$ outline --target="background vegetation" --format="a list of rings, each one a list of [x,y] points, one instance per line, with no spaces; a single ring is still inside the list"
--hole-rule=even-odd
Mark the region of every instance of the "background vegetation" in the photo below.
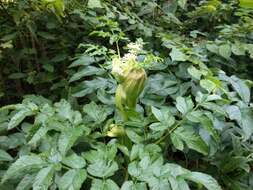
[[[0,106],[0,190],[54,189],[129,190],[186,190],[190,189],[195,190],[253,190],[253,185],[253,116],[251,91],[253,75],[253,3],[249,0],[140,0],[136,1],[128,0],[14,0],[10,1],[0,0]],[[148,62],[145,68],[148,77],[144,89],[139,98],[136,110],[128,112],[128,120],[123,120],[115,104],[114,100],[117,82],[112,75],[112,59],[116,56],[122,57],[130,50],[126,48],[131,42],[144,42],[143,49],[137,56],[138,62]]]

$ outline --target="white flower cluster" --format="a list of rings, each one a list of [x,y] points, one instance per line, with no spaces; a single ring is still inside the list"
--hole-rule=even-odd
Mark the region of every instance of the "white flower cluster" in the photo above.
[[[142,50],[143,46],[143,42],[140,40],[139,40],[135,43],[130,43],[126,46],[129,50],[127,54],[126,54],[121,58],[117,57],[113,58],[112,63],[112,74],[117,78],[125,76],[130,70],[131,68],[139,66],[137,61],[136,61],[138,53]]]

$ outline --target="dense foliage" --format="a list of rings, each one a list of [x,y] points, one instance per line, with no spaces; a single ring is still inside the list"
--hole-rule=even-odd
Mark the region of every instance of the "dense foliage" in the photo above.
[[[251,91],[253,74],[253,3],[249,0],[123,0],[0,0],[0,165],[0,190],[44,190],[48,189],[73,190],[85,189],[98,190],[205,190],[253,190],[253,108]]]

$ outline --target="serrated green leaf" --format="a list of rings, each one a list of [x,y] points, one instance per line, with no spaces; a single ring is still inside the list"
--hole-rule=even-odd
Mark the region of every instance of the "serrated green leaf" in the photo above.
[[[85,167],[86,163],[84,159],[83,158],[83,157],[77,155],[77,154],[74,153],[69,156],[63,159],[62,163],[63,163],[68,166],[75,169],[80,169]]]
[[[219,47],[219,54],[223,57],[227,59],[230,58],[231,54],[231,48],[229,44],[224,44],[220,46]]]
[[[132,181],[125,181],[122,186],[121,189],[122,190],[147,190],[147,187],[145,183],[135,183]]]
[[[90,190],[119,190],[119,188],[117,184],[113,181],[111,179],[103,180],[98,179],[95,179],[92,181],[92,185]]]
[[[181,178],[177,178],[178,186],[179,190],[190,190],[190,188],[186,181],[185,180]]]
[[[16,190],[27,190],[31,189],[35,178],[35,175],[32,175],[28,174],[26,175],[25,175],[21,181],[19,183],[16,188]]]
[[[103,8],[101,4],[100,0],[89,0],[88,3],[88,8],[92,8],[90,9],[97,8]]]
[[[59,150],[63,156],[64,155],[65,155],[69,149],[73,146],[75,142],[83,133],[83,131],[81,127],[75,127],[77,128],[72,128],[64,130],[64,132],[62,132],[59,138],[58,144]]]
[[[241,126],[243,130],[244,134],[245,135],[244,140],[248,140],[251,136],[253,133],[253,111],[251,109],[247,108],[245,109],[241,109],[242,118],[241,122]]]
[[[95,58],[90,56],[84,55],[83,55],[80,57],[72,63],[69,67],[70,68],[74,67],[81,66],[89,65],[95,62],[96,60]]]
[[[207,44],[206,47],[210,52],[218,54],[219,52],[219,47],[215,44]]]
[[[226,107],[226,111],[228,115],[231,120],[235,120],[239,123],[241,122],[242,118],[241,112],[238,106],[232,105],[230,105]]]
[[[217,104],[210,102],[205,102],[201,104],[201,106],[208,110],[210,110],[214,112],[214,113],[218,113],[224,116],[226,116],[226,112],[224,108],[223,108]]]
[[[186,61],[186,55],[183,53],[178,49],[174,47],[173,46],[171,53],[170,54],[172,61]]]
[[[38,131],[37,129],[37,131],[32,138],[28,143],[29,144],[36,144],[40,139],[44,137],[50,128],[44,127],[40,127]]]
[[[166,109],[164,108],[160,109],[160,110],[152,106],[151,109],[152,112],[158,121],[160,121],[161,122],[153,123],[148,127],[155,131],[161,131],[165,130],[171,126],[175,123],[175,119],[170,112],[170,110],[166,108]]]
[[[178,5],[183,9],[185,9],[186,8],[187,0],[178,0]]]
[[[144,139],[144,138],[145,137],[141,136],[134,131],[130,129],[126,129],[126,133],[129,138],[132,142],[137,143],[137,144],[142,142]]]
[[[58,183],[59,190],[79,190],[81,188],[82,184],[85,180],[87,178],[87,174],[85,170],[83,169],[74,169],[67,171],[59,180],[59,185]]]
[[[179,151],[183,151],[184,147],[184,144],[180,137],[179,137],[174,133],[173,132],[170,136],[172,142],[176,149],[181,150]]]
[[[203,116],[199,118],[200,124],[201,122],[201,127],[202,127],[207,130],[212,137],[217,141],[219,140],[219,136],[213,125],[212,121],[206,116]]]
[[[113,110],[112,109],[111,107],[98,105],[94,102],[89,103],[91,104],[87,104],[83,107],[83,111],[92,118],[92,120],[96,122],[98,124],[102,123],[107,117],[107,116],[111,114]]]
[[[195,68],[197,67],[191,66],[187,69],[187,70],[190,75],[196,79],[200,80],[201,76],[202,76],[202,72],[199,70]]]
[[[11,155],[4,150],[0,149],[0,161],[12,161],[13,159]]]
[[[240,43],[235,43],[234,45],[233,43],[231,49],[234,54],[237,55],[241,56],[245,55],[246,49],[244,45]]]
[[[83,68],[72,76],[69,81],[69,82],[73,82],[78,80],[84,77],[94,75],[101,75],[105,73],[105,70],[103,69],[92,66],[87,66]]]
[[[48,189],[50,185],[52,182],[52,180],[54,172],[54,166],[48,166],[48,167],[41,169],[36,176],[33,184],[33,190],[43,190]]]
[[[196,151],[201,153],[205,155],[209,154],[208,153],[208,147],[198,134],[196,134],[196,133],[191,126],[181,126],[174,131],[174,135],[176,135],[178,139],[180,139],[185,142],[187,146],[191,149],[196,150]],[[180,148],[182,148],[182,146],[177,146]],[[175,136],[174,138],[176,138]]]
[[[197,172],[192,172],[186,175],[184,175],[184,179],[185,178],[189,180],[193,181],[197,183],[199,183],[206,187],[209,190],[222,190],[221,188],[215,179],[208,175],[203,173]]]
[[[214,91],[216,88],[216,84],[212,82],[213,81],[206,79],[204,79],[200,81],[200,86],[205,89],[210,93]]]
[[[244,102],[248,104],[250,101],[250,90],[245,81],[238,78],[234,76],[232,76],[229,80],[229,81],[232,85],[232,86],[236,91],[242,99]]]
[[[87,172],[93,176],[99,177],[103,178],[112,176],[118,169],[118,165],[115,161],[111,161],[107,162],[106,160],[98,160],[92,164],[88,165]]]
[[[11,165],[8,169],[4,175],[4,176],[2,179],[2,183],[11,178],[15,178],[20,175],[25,171],[29,171],[31,169],[38,169],[43,168],[46,164],[46,162],[40,158],[40,157],[36,155],[31,155],[33,156],[22,156]]]
[[[16,113],[11,119],[8,124],[8,130],[12,129],[19,125],[25,118],[34,114],[34,112],[29,109],[28,109],[25,108],[21,110]]]
[[[194,105],[191,99],[192,98],[177,97],[176,100],[176,106],[179,111],[183,114],[185,114],[189,112],[189,111],[193,109]]]

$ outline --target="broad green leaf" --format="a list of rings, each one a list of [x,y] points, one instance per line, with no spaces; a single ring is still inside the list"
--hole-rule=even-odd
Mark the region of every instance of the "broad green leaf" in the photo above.
[[[130,160],[132,161],[137,158],[138,158],[139,154],[139,151],[144,149],[144,145],[140,144],[134,144],[130,153]]]
[[[178,127],[173,133],[172,137],[174,138],[175,140],[176,138],[181,139],[176,141],[177,143],[178,144],[176,144],[178,148],[182,148],[182,146],[180,142],[179,144],[180,140],[185,142],[185,143],[189,148],[201,153],[205,155],[209,154],[208,153],[208,147],[198,134],[196,134],[196,133],[191,126],[189,126],[185,125],[185,126]],[[173,137],[174,135],[177,137]]]
[[[37,131],[32,138],[28,143],[28,144],[32,144],[30,145],[37,143],[40,139],[44,137],[50,128],[44,127],[41,126]]]
[[[87,172],[93,176],[99,177],[103,178],[112,176],[118,169],[118,164],[114,161],[98,160],[92,164],[88,165]]]
[[[226,111],[228,115],[231,120],[235,120],[239,123],[241,122],[242,118],[241,112],[238,106],[232,105],[230,105],[226,107]]]
[[[95,179],[92,181],[92,185],[90,190],[119,190],[119,188],[117,184],[113,181],[111,179],[103,180],[98,179]]]
[[[221,163],[220,167],[222,172],[228,174],[226,173],[230,173],[239,169],[242,169],[246,171],[246,172],[250,172],[250,167],[248,163],[249,161],[249,159],[245,157],[241,156],[232,156],[226,157],[225,155],[224,160],[221,161]]]
[[[16,178],[16,177],[21,175],[22,173],[22,172],[31,170],[32,169],[38,169],[43,168],[46,164],[46,162],[40,157],[36,155],[30,155],[32,156],[25,155],[27,156],[22,156],[11,165],[8,169],[4,175],[3,179],[2,177],[2,182],[4,182],[9,179],[12,178]]]
[[[186,8],[187,0],[178,0],[178,5],[183,9],[185,9]]]
[[[231,54],[231,48],[229,44],[224,44],[220,46],[219,47],[219,54],[223,57],[227,59],[230,58]]]
[[[8,76],[8,78],[13,79],[20,79],[26,77],[26,74],[22,73],[12,73],[12,74]]]
[[[156,130],[161,130],[157,128],[160,128],[161,127],[166,129],[167,128],[171,126],[175,123],[175,119],[172,115],[169,109],[168,108],[164,108],[160,109],[160,110],[152,106],[151,109],[152,112],[158,121],[160,121],[160,127],[159,126],[157,123],[156,126],[152,125],[150,127],[151,129]]]
[[[199,110],[197,110],[195,111],[189,112],[186,116],[186,118],[190,121],[195,123],[199,123],[199,118],[203,115],[203,111]]]
[[[223,74],[219,77],[221,77],[223,81],[224,80],[230,83],[235,91],[236,91],[243,101],[247,104],[250,102],[250,89],[248,85],[245,80],[243,80],[235,76],[233,76],[229,77],[224,74]]]
[[[169,126],[165,124],[158,122],[154,123],[153,122],[150,126],[149,124],[149,128],[153,130],[154,131],[163,131],[167,129],[168,129]]]
[[[12,129],[19,125],[25,118],[34,114],[34,112],[32,110],[25,108],[19,111],[13,116],[8,124],[8,130]]]
[[[207,44],[206,47],[210,52],[218,54],[219,52],[219,47],[215,44],[211,43],[213,44]]]
[[[194,105],[191,99],[192,98],[177,97],[176,100],[176,106],[179,111],[183,114],[185,114],[189,112],[189,111],[193,109]]]
[[[76,125],[80,123],[81,123],[82,120],[80,112],[72,110],[70,103],[63,99],[61,101],[54,104],[55,108],[56,108],[55,111],[57,112],[57,116],[58,116],[63,119],[65,120],[68,119],[72,124]]]
[[[11,155],[4,150],[0,149],[0,161],[12,161],[13,159]]]
[[[163,166],[166,172],[167,171],[171,173],[169,174],[176,178],[178,178],[179,177],[190,173],[190,171],[184,168],[177,164],[169,163],[168,163]]]
[[[173,132],[170,136],[172,142],[176,149],[179,149],[177,150],[183,151],[184,148],[184,144],[182,139],[180,139],[182,138],[178,136],[174,133]]]
[[[29,174],[25,175],[21,181],[19,183],[16,188],[16,190],[26,190],[31,189],[34,182],[35,176],[36,175],[32,175]]]
[[[192,66],[190,66],[187,70],[190,75],[196,79],[200,80],[201,77],[203,73],[202,74],[201,70],[196,69],[196,67]]]
[[[71,148],[74,144],[77,139],[83,134],[83,129],[81,127],[77,127],[75,128],[71,128],[63,131],[60,136],[59,139],[58,144],[59,150],[63,156],[64,155],[65,155],[70,148],[71,150]]]
[[[233,44],[231,48],[232,52],[236,55],[240,55],[238,56],[242,55],[241,56],[245,55],[245,53],[246,49],[244,45],[239,42],[234,44]]]
[[[221,188],[215,179],[208,175],[203,173],[197,172],[192,172],[186,175],[184,175],[184,179],[185,178],[189,180],[193,181],[197,183],[199,183],[206,187],[209,190],[222,190]]]
[[[248,104],[250,101],[250,90],[245,81],[238,78],[234,76],[232,76],[230,80],[229,80],[232,85],[232,86],[237,92],[244,102]]]
[[[212,121],[206,116],[203,116],[199,118],[200,124],[201,122],[201,127],[205,128],[216,141],[220,140],[219,139],[219,136],[213,125]]]
[[[253,111],[251,109],[247,108],[245,109],[241,109],[242,118],[241,122],[241,126],[243,130],[245,136],[244,140],[248,140],[251,136],[253,133]]]
[[[186,57],[187,58],[185,54],[180,51],[180,50],[175,47],[173,47],[171,52],[170,53],[170,54],[172,61],[186,61]]]
[[[85,170],[83,169],[74,169],[67,171],[59,180],[59,185],[58,183],[59,190],[79,190],[81,188],[82,184],[85,180],[87,178],[87,174]]]
[[[144,139],[144,137],[139,135],[140,134],[137,134],[134,130],[130,129],[127,128],[126,131],[126,133],[129,138],[132,142],[137,143],[137,144],[142,142]]]
[[[89,0],[88,3],[88,8],[92,8],[90,9],[95,8],[103,8],[101,4],[101,1],[99,0]]]
[[[152,189],[167,190],[173,190],[175,189],[171,189],[171,185],[169,184],[168,179],[166,179],[151,177],[153,178],[150,178],[147,182],[150,188],[150,189],[154,190]]]
[[[251,60],[252,58],[253,60],[253,44],[247,44],[246,48],[247,46],[247,49],[248,53],[249,52]]]
[[[199,105],[201,105],[201,106],[208,110],[210,110],[214,112],[214,113],[218,113],[224,116],[226,116],[226,112],[224,108],[215,103],[209,102],[205,102]]]
[[[8,136],[9,137],[3,136],[4,140],[2,143],[2,145],[8,149],[12,149],[17,148],[17,147],[22,145],[26,143],[25,137],[23,133],[14,133]]]
[[[151,109],[152,112],[158,121],[160,121],[160,122],[169,126],[172,126],[174,124],[175,120],[175,119],[172,115],[169,109],[168,108],[164,108],[160,109],[160,110],[152,106]]]
[[[83,107],[83,111],[92,118],[93,121],[95,121],[95,123],[99,124],[103,122],[107,117],[107,116],[111,114],[113,110],[112,109],[111,107],[107,106],[98,105],[94,102],[90,102],[92,103],[87,104]]]
[[[200,81],[200,86],[205,89],[210,93],[214,91],[216,88],[215,82],[214,84],[212,81],[211,81],[207,79],[204,79]]]
[[[168,179],[172,190],[179,190],[179,185],[176,179],[177,178],[172,177],[174,176],[169,176]]]
[[[103,89],[99,89],[97,92],[97,97],[103,104],[110,105],[114,105],[115,102],[114,97],[112,94],[106,93],[107,92]]]
[[[132,181],[125,181],[121,188],[121,190],[147,190],[147,187],[145,183],[135,183]]]
[[[179,190],[190,190],[190,188],[187,183],[183,178],[177,178],[178,186]]]
[[[62,162],[63,163],[68,166],[75,169],[80,169],[85,167],[86,163],[84,159],[83,158],[83,157],[77,155],[77,154],[74,153],[69,156],[64,158]]]
[[[98,147],[97,146],[97,150],[91,150],[87,152],[86,151],[83,155],[86,160],[91,163],[94,163],[101,160],[104,161],[109,160],[111,162],[115,158],[117,151],[117,145],[115,144],[107,145],[109,144]]]
[[[52,182],[52,180],[54,172],[54,166],[50,166],[45,168],[44,168],[40,170],[35,178],[33,185],[33,190],[43,190],[48,189],[50,185]]]
[[[144,178],[146,179],[147,175],[148,177],[152,177],[153,175],[152,171],[150,171],[148,170],[150,166],[152,163],[149,156],[146,156],[142,158],[140,162],[135,161],[130,163],[128,166],[128,173],[132,176],[140,180],[145,181]]]
[[[101,75],[105,73],[105,70],[103,69],[92,66],[87,66],[83,68],[72,76],[69,81],[69,82],[73,82],[78,80],[84,77],[89,76],[97,75]]]
[[[89,65],[95,62],[96,60],[95,58],[90,56],[84,55],[83,55],[80,57],[72,63],[69,67],[70,68],[80,66]]]

